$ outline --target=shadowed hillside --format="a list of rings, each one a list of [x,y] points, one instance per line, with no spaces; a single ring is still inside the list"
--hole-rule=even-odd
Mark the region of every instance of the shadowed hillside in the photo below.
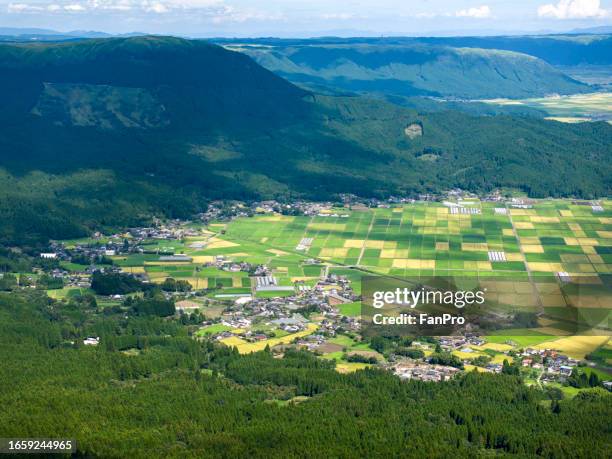
[[[185,217],[201,209],[210,198],[235,198],[239,199],[304,197],[328,200],[338,193],[353,193],[365,196],[411,195],[458,186],[475,191],[487,191],[496,187],[513,186],[536,196],[560,195],[593,196],[610,194],[612,126],[604,123],[574,125],[512,117],[474,117],[452,111],[428,115],[383,102],[353,97],[333,97],[310,94],[264,69],[248,57],[204,42],[158,37],[141,37],[125,39],[102,39],[60,44],[0,45],[0,79],[4,103],[0,108],[3,123],[0,132],[0,167],[4,168],[0,188],[0,235],[7,241],[78,235],[93,227],[132,224],[147,218],[152,212]],[[407,128],[415,123],[422,127],[421,135],[410,137]]]

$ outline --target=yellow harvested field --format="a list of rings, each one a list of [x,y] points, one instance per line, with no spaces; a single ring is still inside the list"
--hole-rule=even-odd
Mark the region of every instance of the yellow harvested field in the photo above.
[[[291,282],[302,282],[319,279],[316,277],[298,276],[294,277],[292,277],[290,278]]]
[[[213,238],[207,246],[206,249],[216,249],[234,247],[239,246],[239,244],[221,239],[217,238]]]
[[[242,278],[238,276],[234,276],[236,277],[232,277],[232,287],[239,288],[243,287],[242,286]]]
[[[536,215],[536,214],[535,210],[531,209],[510,209],[510,214],[513,216],[527,216]]]
[[[347,248],[361,248],[364,246],[365,240],[347,239],[344,243],[344,247]]]
[[[121,270],[123,272],[134,274],[140,274],[145,273],[145,270],[143,266],[138,266],[136,267],[122,267]]]
[[[496,354],[491,361],[491,363],[496,364],[502,364],[504,360],[506,360],[510,363],[514,362],[514,357],[503,354]]]
[[[529,269],[533,271],[550,272],[560,272],[564,271],[562,264],[558,263],[534,262],[527,262]]]
[[[347,257],[349,248],[325,248],[320,250],[319,256],[322,257],[343,258]]]
[[[503,229],[502,232],[504,236],[514,236],[514,233],[512,229],[506,228],[507,229]]]
[[[475,371],[480,372],[488,372],[488,370],[484,368],[472,365],[466,364],[464,366],[464,371],[467,372],[471,372],[475,370]]]
[[[202,264],[206,263],[210,263],[215,261],[215,257],[213,256],[192,256],[192,259],[194,263]]]
[[[608,239],[612,239],[612,231],[603,231],[599,230],[595,232],[599,235],[600,238]]]
[[[464,251],[488,251],[488,247],[487,243],[462,243],[460,248]]]
[[[610,336],[570,336],[553,341],[539,344],[533,347],[539,349],[552,349],[557,350],[573,358],[582,359],[591,352],[610,341]]]
[[[560,295],[549,294],[540,295],[543,307],[563,307],[567,306],[566,302],[563,296],[559,294]]]
[[[487,355],[483,353],[475,350],[476,351],[471,352],[467,352],[456,350],[452,350],[452,354],[463,360],[468,359],[472,359],[476,358],[480,356]]]
[[[534,227],[533,223],[529,222],[515,222],[514,225],[516,229],[534,229]]]
[[[247,342],[239,338],[231,337],[220,341],[223,343],[230,346],[236,346],[240,354],[246,354],[263,350],[266,346],[273,347],[280,344],[289,344],[296,338],[304,337],[311,334],[317,330],[318,326],[312,323],[307,325],[306,330],[288,335],[278,338],[273,338],[252,343]],[[237,341],[230,341],[228,344],[227,340],[239,340]]]
[[[497,343],[486,343],[480,346],[471,346],[475,349],[480,350],[490,349],[495,351],[502,352],[508,351],[513,349],[513,346],[507,344]]]
[[[560,221],[558,217],[552,217],[536,216],[532,216],[531,218],[530,216],[530,221],[536,223],[559,223]]]
[[[344,231],[347,225],[338,223],[322,223],[313,222],[307,225],[308,230],[322,231]]]
[[[506,253],[506,260],[510,262],[520,261],[524,261],[524,258],[522,254],[520,253]]]
[[[353,362],[338,362],[335,368],[337,372],[342,373],[350,373],[354,372],[358,370],[362,370],[371,366],[370,364]]]
[[[566,217],[573,217],[573,214],[571,210],[560,210],[559,212],[561,216]]]
[[[535,244],[531,245],[523,245],[522,247],[524,252],[527,253],[544,253],[544,249],[542,245],[536,244],[538,245]]]
[[[449,249],[449,243],[447,242],[436,242],[436,250],[443,251],[448,251]]]
[[[269,249],[265,251],[272,254],[273,254],[277,256],[288,255],[288,252],[276,249]]]
[[[398,259],[394,259],[392,266],[394,268],[417,269],[435,269],[435,260],[418,260]]]
[[[520,240],[521,244],[526,245],[539,245],[541,241],[540,241],[539,237],[521,237]]]
[[[383,249],[386,241],[369,240],[365,242],[365,246],[366,248],[377,249]]]
[[[208,279],[206,278],[192,277],[189,277],[185,278],[180,278],[180,280],[185,280],[195,289],[203,289],[208,287]]]
[[[292,222],[295,218],[291,216],[279,215],[265,215],[267,216],[257,217],[257,221],[268,222]]]
[[[220,342],[228,346],[232,347],[237,346],[235,347],[251,344],[242,339],[238,337],[232,336],[234,337],[223,338],[225,339],[220,340]]]

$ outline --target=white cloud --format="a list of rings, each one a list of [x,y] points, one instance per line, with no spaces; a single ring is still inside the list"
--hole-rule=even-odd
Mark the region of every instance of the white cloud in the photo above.
[[[270,13],[254,10],[244,10],[235,8],[231,6],[221,6],[221,7],[211,10],[212,21],[216,24],[229,23],[243,23],[249,21],[277,21],[282,20],[286,17],[281,13]]]
[[[607,17],[610,13],[601,7],[600,0],[559,0],[558,4],[549,4],[541,5],[537,11],[539,17],[547,17],[559,19],[573,19],[598,18]]]
[[[346,20],[353,19],[357,16],[356,15],[351,13],[329,13],[325,14],[322,14],[320,17],[325,20]]]
[[[72,12],[78,12],[85,11],[86,9],[83,5],[79,4],[68,4],[63,7],[64,10]]]
[[[457,11],[454,16],[461,17],[465,17],[481,19],[487,18],[491,17],[491,8],[487,5],[483,5],[478,7],[474,7]]]
[[[151,12],[155,13],[160,14],[166,13],[170,11],[167,6],[162,3],[158,2],[152,2],[152,3],[144,5],[143,6],[144,10],[147,12]]]
[[[45,7],[34,4],[22,3],[8,3],[7,8],[8,12],[17,13],[44,11],[54,13],[68,12],[97,11],[116,11],[120,12],[131,11],[139,11],[160,14],[175,11],[202,10],[212,14],[216,14],[224,10],[223,0],[75,0],[56,0],[56,2]],[[231,14],[236,15],[233,9]]]
[[[9,3],[7,6],[7,13],[28,13],[44,11],[50,7],[44,8],[38,5],[29,4],[23,3]]]
[[[28,10],[31,8],[30,5],[21,3],[9,3],[7,7],[8,12],[15,13],[23,12]]]

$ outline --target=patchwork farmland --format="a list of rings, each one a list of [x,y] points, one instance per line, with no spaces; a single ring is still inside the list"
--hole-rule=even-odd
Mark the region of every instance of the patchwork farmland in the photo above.
[[[506,350],[525,346],[562,351],[578,359],[606,345],[608,339],[610,300],[609,285],[612,268],[612,202],[555,200],[494,202],[466,199],[457,201],[434,202],[422,201],[406,204],[373,208],[340,208],[326,207],[315,216],[291,216],[269,213],[204,224],[196,223],[184,224],[189,234],[177,239],[148,239],[143,243],[144,252],[112,256],[113,262],[125,272],[147,276],[151,282],[162,283],[169,278],[186,281],[211,302],[194,297],[208,318],[219,320],[226,305],[242,298],[275,298],[300,294],[330,274],[346,275],[355,294],[361,294],[361,277],[373,274],[424,279],[434,276],[481,278],[493,286],[514,285],[499,294],[509,304],[539,313],[537,327],[509,329],[491,332],[482,349],[455,350],[453,354],[462,359],[481,357],[484,348],[498,353],[501,345],[506,351],[497,360],[512,359]],[[222,342],[246,353],[274,346],[283,346],[316,332],[324,316],[312,315],[298,332],[285,332],[286,326],[260,324],[256,327],[216,323],[198,330],[197,336],[218,336]],[[370,353],[374,351],[356,337],[339,334],[320,348],[324,358],[337,359],[343,372],[355,370],[368,364],[345,361],[351,352]],[[360,316],[359,301],[337,305],[338,312],[349,319]],[[247,341],[244,337],[247,330],[275,336],[261,341]],[[253,267],[263,265],[267,267],[265,274],[256,276],[240,268],[241,262]],[[579,308],[582,328],[576,328],[576,308],[567,308],[567,303]]]
[[[180,241],[150,241],[146,246],[148,253],[114,257],[114,262],[130,273],[146,273],[151,281],[160,283],[169,277],[188,281],[195,289],[218,288],[217,295],[250,294],[253,286],[247,272],[230,272],[205,265],[221,258],[228,261],[267,265],[271,268],[279,295],[297,282],[314,283],[325,270],[350,275],[352,280],[359,279],[364,273],[408,277],[459,276],[500,277],[539,283],[557,279],[564,280],[583,278],[585,284],[601,283],[612,271],[612,204],[608,201],[596,203],[546,200],[517,206],[473,200],[457,203],[417,202],[396,207],[355,210],[329,209],[315,216],[290,216],[267,214],[220,223],[212,223],[207,228],[195,226],[201,235],[187,237]],[[580,306],[595,308],[604,306],[596,295],[582,294]],[[555,292],[542,292],[543,306],[556,306]],[[181,255],[161,256],[155,252]]]
[[[400,276],[501,275],[527,279],[529,270],[533,275],[548,277],[566,273],[570,276],[597,276],[612,273],[612,211],[609,203],[603,203],[600,210],[593,210],[591,203],[575,203],[560,201],[537,202],[532,208],[510,208],[504,213],[498,213],[499,204],[470,201],[462,203],[461,209],[474,209],[478,211],[452,213],[452,208],[439,203],[421,202],[394,208],[381,208],[350,212],[339,210],[313,217],[262,216],[240,219],[223,226],[226,247],[209,246],[200,251],[185,252],[197,257],[221,255],[256,262],[269,262],[282,274],[292,277],[319,275],[315,268],[304,270],[302,260],[312,258],[335,266],[358,267],[370,272]],[[307,250],[297,250],[305,239],[311,242]]]

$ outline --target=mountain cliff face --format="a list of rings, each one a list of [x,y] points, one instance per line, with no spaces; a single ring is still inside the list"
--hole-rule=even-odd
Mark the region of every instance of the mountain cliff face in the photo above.
[[[605,123],[570,125],[525,118],[497,117],[473,117],[453,111],[428,115],[387,103],[358,97],[329,97],[307,92],[256,64],[249,56],[203,42],[161,37],[137,37],[122,39],[98,39],[58,44],[0,45],[0,120],[0,234],[3,241],[79,235],[94,227],[135,223],[153,213],[185,217],[202,208],[207,199],[232,198],[240,199],[302,197],[328,200],[338,193],[353,193],[365,196],[383,196],[440,190],[456,186],[480,192],[503,186],[520,188],[536,196],[561,195],[592,196],[610,194],[612,127]]]

